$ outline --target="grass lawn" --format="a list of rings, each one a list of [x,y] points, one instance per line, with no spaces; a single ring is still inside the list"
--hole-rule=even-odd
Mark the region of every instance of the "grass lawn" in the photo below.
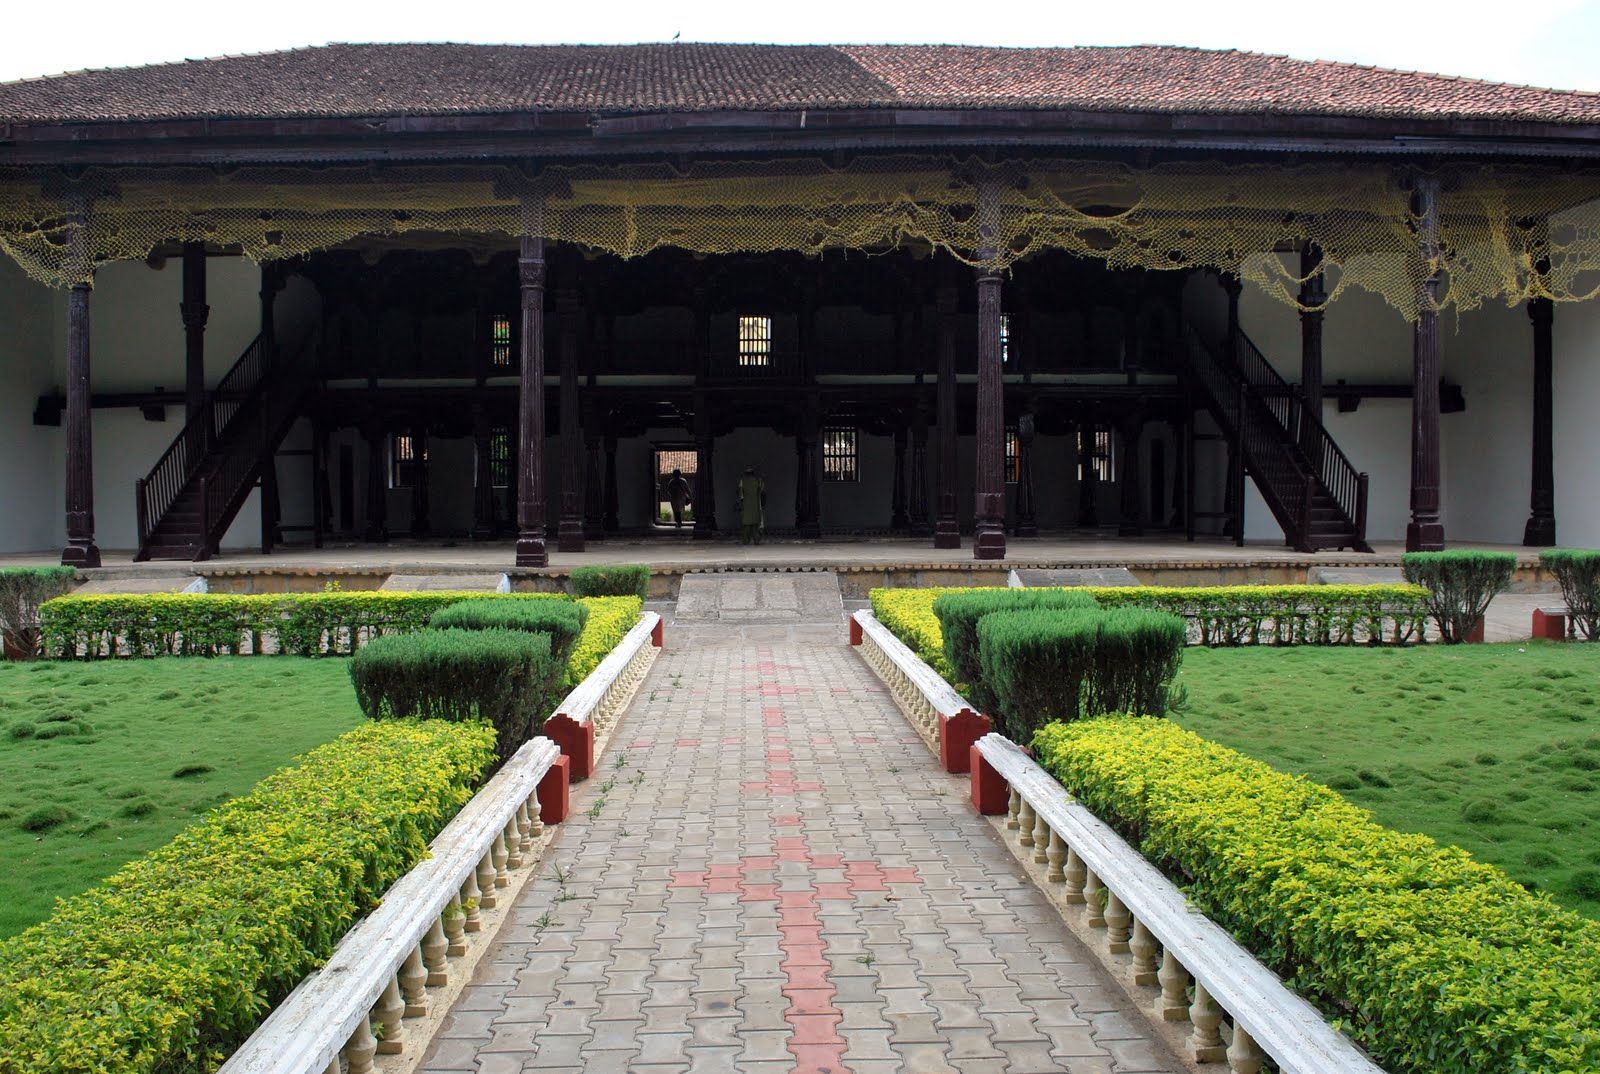
[[[344,659],[247,658],[0,664],[0,861],[0,938],[49,916],[56,897],[78,894],[129,861],[161,845],[210,808],[242,793],[295,757],[351,729],[362,721]]]
[[[1173,719],[1197,733],[1289,772],[1329,785],[1372,812],[1382,824],[1460,846],[1582,914],[1600,919],[1600,644],[1525,643],[1505,645],[1428,646],[1406,649],[1320,648],[1187,649],[1178,681],[1188,690],[1188,706]]]

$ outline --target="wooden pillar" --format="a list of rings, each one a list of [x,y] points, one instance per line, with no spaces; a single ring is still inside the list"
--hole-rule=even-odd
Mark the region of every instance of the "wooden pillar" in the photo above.
[[[93,268],[89,243],[89,208],[86,199],[74,198],[68,214],[71,230],[69,256],[80,277],[68,293],[67,338],[65,521],[67,541],[61,556],[62,565],[81,567],[100,567],[102,557],[95,541],[90,348],[90,296],[92,288]]]
[[[1016,497],[1015,537],[1032,538],[1038,536],[1031,458],[1035,436],[1035,418],[1031,412],[1024,412],[1018,418],[1018,477]]]
[[[911,455],[909,489],[909,530],[913,537],[925,537],[932,533],[928,507],[926,463],[928,434],[928,407],[926,395],[920,391],[920,382],[911,427]]]
[[[1125,415],[1119,425],[1122,453],[1118,475],[1120,499],[1118,537],[1139,537],[1144,535],[1141,487],[1141,440],[1144,416],[1136,412]]]
[[[1222,275],[1219,280],[1227,298],[1226,335],[1225,340],[1230,359],[1234,359],[1234,350],[1240,335],[1240,321],[1239,304],[1242,291],[1242,282],[1237,275]]]
[[[693,502],[694,506],[693,538],[698,539],[711,539],[716,537],[714,463],[714,432],[708,400],[704,392],[696,393],[694,404],[694,437],[696,453],[696,470]]]
[[[815,539],[821,536],[820,515],[821,444],[822,426],[821,402],[815,392],[810,392],[807,397],[797,429],[796,440],[797,465],[796,470],[795,512],[797,535],[803,538]]]
[[[901,417],[894,430],[894,460],[890,528],[894,533],[902,533],[910,529],[910,520],[908,511],[906,467],[909,432],[905,418]]]
[[[525,227],[518,265],[521,296],[521,313],[518,474],[516,566],[523,567],[543,567],[548,565],[544,481],[544,441],[545,419],[544,380],[544,295],[546,276],[543,238]]]
[[[618,440],[613,417],[605,432],[604,439],[604,529],[608,532],[616,532],[620,530],[619,502],[619,491],[617,485],[617,454]]]
[[[959,474],[955,360],[957,293],[953,286],[940,286],[936,291],[936,305],[939,319],[938,358],[938,376],[936,392],[936,419],[938,434],[938,470],[936,478],[936,518],[934,528],[934,547],[939,548],[959,548],[960,538],[956,499],[956,488]]]
[[[473,521],[470,533],[474,539],[486,539],[492,537],[495,529],[493,484],[492,429],[485,402],[480,398],[472,403],[472,421],[476,466],[473,505]]]
[[[578,349],[581,312],[574,278],[566,280],[555,296],[560,344],[559,422],[561,467],[561,508],[558,526],[558,549],[563,552],[582,552],[585,547],[582,478],[584,444],[579,412]],[[561,267],[572,276],[576,276],[577,258],[565,258]]]
[[[1001,327],[1002,309],[1001,276],[992,263],[998,254],[993,244],[998,236],[999,190],[993,182],[980,184],[978,200],[980,247],[978,259],[984,265],[976,272],[977,300],[977,390],[975,432],[976,441],[974,558],[980,560],[1000,560],[1006,556],[1006,496],[1004,476],[1004,434],[1005,430]]]
[[[313,491],[313,518],[312,523],[313,547],[322,548],[325,535],[330,532],[331,500],[328,459],[328,431],[325,423],[319,414],[312,419],[312,455],[311,460]]]
[[[1556,544],[1556,521],[1554,512],[1553,421],[1553,301],[1541,298],[1529,300],[1528,311],[1533,330],[1532,438],[1530,516],[1525,526],[1524,545],[1547,548]]]
[[[1323,392],[1323,310],[1304,307],[1322,307],[1327,301],[1321,249],[1314,244],[1307,243],[1301,253],[1301,273],[1303,281],[1299,295],[1302,343],[1301,366],[1301,403],[1300,444],[1315,472],[1321,473],[1322,438],[1316,433],[1321,420]]]
[[[1088,422],[1080,422],[1078,426],[1079,509],[1077,523],[1078,527],[1097,527],[1099,523],[1098,511],[1099,479],[1096,467],[1095,442],[1098,427]]]
[[[1426,175],[1418,179],[1412,197],[1412,212],[1416,222],[1419,260],[1417,285],[1418,315],[1414,331],[1413,392],[1410,522],[1407,527],[1407,551],[1434,551],[1444,549],[1444,535],[1441,517],[1440,395],[1441,344],[1437,312],[1440,277],[1440,254],[1439,181]]]
[[[1193,543],[1197,538],[1195,511],[1197,467],[1196,450],[1197,443],[1194,410],[1186,399],[1183,424],[1182,439],[1184,455],[1182,471],[1183,479],[1183,489],[1181,498],[1183,522],[1186,540]]]
[[[262,554],[270,554],[276,545],[282,541],[281,526],[281,504],[275,454],[269,452],[262,455],[259,483],[260,496],[259,500],[260,546]]]
[[[429,535],[431,528],[427,457],[427,427],[420,424],[412,428],[411,438],[412,460],[411,513],[410,536],[415,537],[424,537]]]
[[[382,542],[387,540],[386,516],[387,512],[386,482],[385,431],[377,419],[373,418],[364,423],[362,431],[367,445],[367,494],[366,517],[363,539],[369,542]]]
[[[584,531],[595,539],[602,539],[604,532],[604,479],[602,457],[602,436],[599,430],[600,422],[597,412],[590,407],[584,410],[584,443],[585,447],[584,478]]]
[[[206,431],[197,423],[204,408],[205,388],[205,359],[204,336],[209,314],[206,295],[207,263],[204,243],[187,241],[182,248],[182,295],[180,310],[185,336],[185,404],[186,422],[199,438],[193,446],[195,462],[209,446]]]

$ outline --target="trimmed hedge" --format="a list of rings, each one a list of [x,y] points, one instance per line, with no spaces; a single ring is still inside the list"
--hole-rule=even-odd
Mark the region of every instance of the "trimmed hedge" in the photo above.
[[[263,1015],[327,957],[353,922],[377,904],[386,887],[425,856],[428,842],[470,798],[494,754],[493,730],[483,724],[386,723],[361,726],[263,781],[249,794],[222,805],[160,849],[126,866],[98,887],[60,903],[53,917],[0,944],[0,1070],[4,1074],[210,1072],[253,1031]]]
[[[1429,592],[1428,606],[1444,643],[1453,644],[1464,642],[1484,613],[1493,597],[1508,587],[1516,566],[1516,556],[1511,553],[1464,550],[1434,552],[1409,552],[1402,555],[1402,569],[1408,582],[1425,586]]]
[[[565,662],[588,617],[588,607],[571,600],[508,601],[476,599],[449,605],[434,614],[428,625],[433,629],[514,630],[549,634],[552,655],[561,662]]]
[[[38,654],[40,640],[39,609],[48,600],[70,592],[77,585],[75,568],[63,566],[0,568],[0,632],[7,644],[8,655],[15,653],[25,659]]]
[[[588,608],[588,619],[568,659],[565,686],[570,689],[583,681],[624,638],[641,618],[642,600],[635,596],[579,598],[579,603]]]
[[[1119,830],[1159,866],[1185,884],[1189,898],[1327,1012],[1392,1074],[1518,1074],[1600,1070],[1600,925],[1556,906],[1457,848],[1386,829],[1328,788],[1283,774],[1162,720],[1110,717],[1047,727],[1033,741],[1034,752],[1065,788]]]
[[[565,664],[553,656],[549,633],[487,629],[483,630],[428,630],[373,639],[350,659],[349,671],[359,705],[371,720],[428,718],[459,722],[485,720],[497,730],[499,756],[504,761],[538,732],[557,698],[555,691],[561,682]]]
[[[1559,549],[1540,552],[1541,564],[1556,576],[1576,632],[1590,641],[1600,641],[1600,550],[1582,549],[1569,550]]]
[[[574,595],[581,597],[610,596],[636,596],[642,601],[648,597],[650,570],[646,565],[626,565],[587,566],[575,568],[570,575]]]
[[[440,609],[467,599],[511,602],[565,599],[559,594],[454,592],[448,591],[404,592],[369,591],[247,595],[215,594],[177,594],[66,596],[49,601],[40,610],[44,654],[62,658],[150,657],[169,655],[214,655],[271,652],[306,656],[350,654],[374,637],[423,629]]]
[[[984,617],[994,613],[1039,608],[1066,610],[1094,609],[1098,606],[1093,596],[1078,590],[981,588],[947,593],[933,601],[931,607],[940,624],[945,658],[959,682],[966,685],[971,695],[970,699],[985,712],[994,710],[999,700],[991,687],[980,655],[979,624]]]

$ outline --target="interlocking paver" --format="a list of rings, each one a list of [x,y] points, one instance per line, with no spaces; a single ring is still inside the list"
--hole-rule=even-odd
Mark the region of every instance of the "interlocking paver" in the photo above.
[[[487,957],[425,1058],[423,1071],[558,1070],[604,1073],[889,1074],[1178,1071],[1183,1065],[1144,1033],[1136,1016],[967,802],[963,782],[942,772],[844,638],[841,624],[759,623],[669,623],[668,644],[622,720],[596,775],[573,788],[574,807]]]

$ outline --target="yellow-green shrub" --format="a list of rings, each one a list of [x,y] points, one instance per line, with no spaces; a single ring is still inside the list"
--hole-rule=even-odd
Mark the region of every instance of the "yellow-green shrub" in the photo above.
[[[1189,898],[1325,1010],[1394,1074],[1549,1074],[1600,1070],[1600,926],[1525,890],[1496,869],[1426,837],[1388,830],[1328,788],[1286,775],[1162,720],[1127,716],[1046,726],[1034,739],[1034,753],[1069,792],[1118,829],[1169,875],[1184,879]]]
[[[467,599],[513,601],[565,599],[561,594],[506,593],[442,591],[409,592],[365,591],[297,594],[200,594],[68,595],[47,602],[39,611],[44,654],[61,658],[148,657],[167,655],[219,655],[251,650],[310,656],[352,653],[373,636],[420,631],[441,608]]]
[[[467,801],[494,755],[494,733],[487,725],[428,721],[375,723],[359,727],[261,782],[250,794],[222,805],[163,847],[121,869],[97,888],[61,902],[52,918],[0,944],[0,1074],[139,1074],[210,1071],[304,975],[323,961],[355,919],[375,906],[385,888],[424,856],[427,843]]]
[[[566,684],[569,689],[584,680],[605,657],[616,647],[639,620],[642,608],[642,600],[635,596],[610,596],[606,597],[580,597],[577,601],[588,609],[588,618],[568,659]]]

